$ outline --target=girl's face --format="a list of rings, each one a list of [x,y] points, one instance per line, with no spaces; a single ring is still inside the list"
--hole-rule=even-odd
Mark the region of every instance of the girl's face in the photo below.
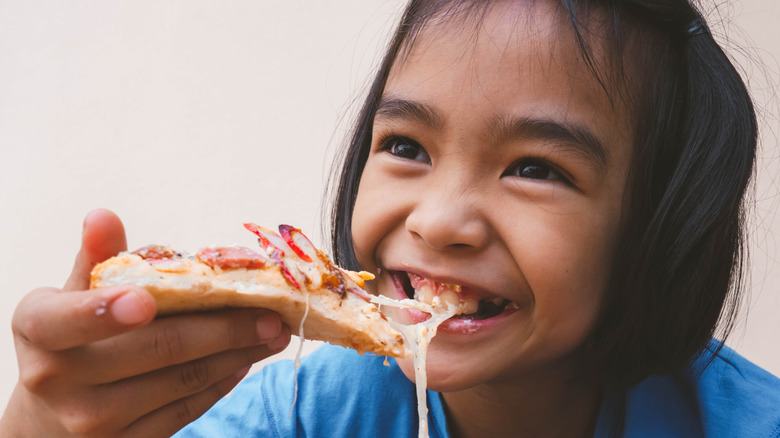
[[[464,389],[483,383],[506,383],[522,376],[568,369],[575,365],[571,354],[585,342],[599,314],[621,225],[622,204],[630,155],[632,134],[626,109],[613,104],[583,63],[572,33],[564,21],[542,6],[514,6],[493,7],[475,32],[456,19],[449,23],[432,25],[420,34],[410,52],[392,68],[374,124],[372,146],[359,187],[352,228],[357,257],[362,268],[379,274],[374,284],[380,293],[399,299],[410,293],[409,273],[435,282],[461,285],[463,299],[477,299],[482,303],[476,315],[454,318],[442,325],[430,348],[428,360],[429,388],[442,391]],[[411,323],[420,315],[398,310],[393,317]],[[413,377],[411,359],[399,362],[407,375]]]

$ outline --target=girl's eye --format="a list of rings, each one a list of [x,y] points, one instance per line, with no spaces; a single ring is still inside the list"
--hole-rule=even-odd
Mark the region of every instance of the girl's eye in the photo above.
[[[565,180],[562,176],[548,164],[542,161],[536,160],[523,160],[511,166],[504,174],[504,176],[512,176],[521,178],[543,180]]]
[[[430,158],[424,148],[413,140],[403,137],[390,137],[382,141],[381,146],[381,150],[385,151],[397,157],[410,160],[419,161],[426,163],[430,163]]]

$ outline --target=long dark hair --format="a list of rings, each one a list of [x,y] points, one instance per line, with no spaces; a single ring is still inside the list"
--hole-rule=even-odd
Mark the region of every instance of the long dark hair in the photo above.
[[[606,387],[627,388],[652,374],[666,373],[691,362],[705,351],[720,322],[722,340],[729,333],[738,309],[746,260],[744,241],[744,196],[753,173],[757,139],[757,123],[750,96],[739,74],[709,32],[699,11],[686,0],[558,0],[559,6],[572,25],[584,60],[606,91],[619,89],[610,99],[627,99],[636,117],[633,157],[626,194],[625,224],[603,310],[587,345]],[[412,0],[406,9],[369,90],[342,162],[332,214],[331,238],[336,262],[353,269],[357,268],[351,235],[351,218],[360,179],[370,148],[374,116],[392,65],[431,17],[464,11],[490,2],[468,2],[453,0]],[[593,11],[599,12],[598,34],[606,36],[611,62],[606,66],[595,63],[588,28]]]

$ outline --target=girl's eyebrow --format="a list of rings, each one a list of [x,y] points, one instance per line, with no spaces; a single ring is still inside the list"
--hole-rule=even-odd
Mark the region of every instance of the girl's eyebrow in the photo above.
[[[444,119],[435,108],[424,103],[397,98],[387,95],[381,97],[375,115],[393,119],[411,120],[421,123],[434,129],[439,130],[444,126]]]
[[[515,117],[511,115],[503,115],[495,117],[488,122],[488,127],[492,137],[497,143],[506,142],[516,139],[526,139],[530,138],[557,142],[560,148],[565,148],[583,156],[587,160],[594,163],[599,167],[606,166],[609,157],[608,150],[603,143],[587,126],[573,122],[561,121],[549,118]],[[444,118],[435,107],[425,103],[400,98],[385,94],[379,101],[376,112],[376,116],[389,119],[411,120],[425,125],[436,130],[441,130],[444,126]]]
[[[573,146],[572,150],[600,167],[606,166],[609,157],[608,150],[603,143],[587,126],[572,122],[562,121],[546,118],[516,117],[510,116],[499,116],[492,119],[489,123],[490,131],[494,139],[501,143],[515,139],[530,138],[542,140],[554,141],[562,147]]]

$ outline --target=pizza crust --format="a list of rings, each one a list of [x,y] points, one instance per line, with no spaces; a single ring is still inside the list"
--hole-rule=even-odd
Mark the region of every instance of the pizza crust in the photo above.
[[[320,340],[354,349],[361,353],[367,352],[396,357],[405,357],[409,355],[402,336],[387,320],[377,307],[350,293],[341,296],[323,285],[323,277],[316,266],[303,262],[295,264],[295,274],[300,280],[301,290],[291,287],[278,266],[273,264],[257,269],[236,268],[228,269],[213,268],[192,257],[186,257],[152,263],[135,254],[123,253],[96,266],[91,275],[91,288],[107,287],[125,284],[133,284],[146,288],[155,298],[159,315],[247,307],[265,308],[275,311],[294,334],[298,334],[306,308],[306,294],[308,294],[309,310],[302,328],[306,339]],[[351,287],[359,287],[354,279],[361,279],[357,273],[342,271],[347,274],[343,279]]]

